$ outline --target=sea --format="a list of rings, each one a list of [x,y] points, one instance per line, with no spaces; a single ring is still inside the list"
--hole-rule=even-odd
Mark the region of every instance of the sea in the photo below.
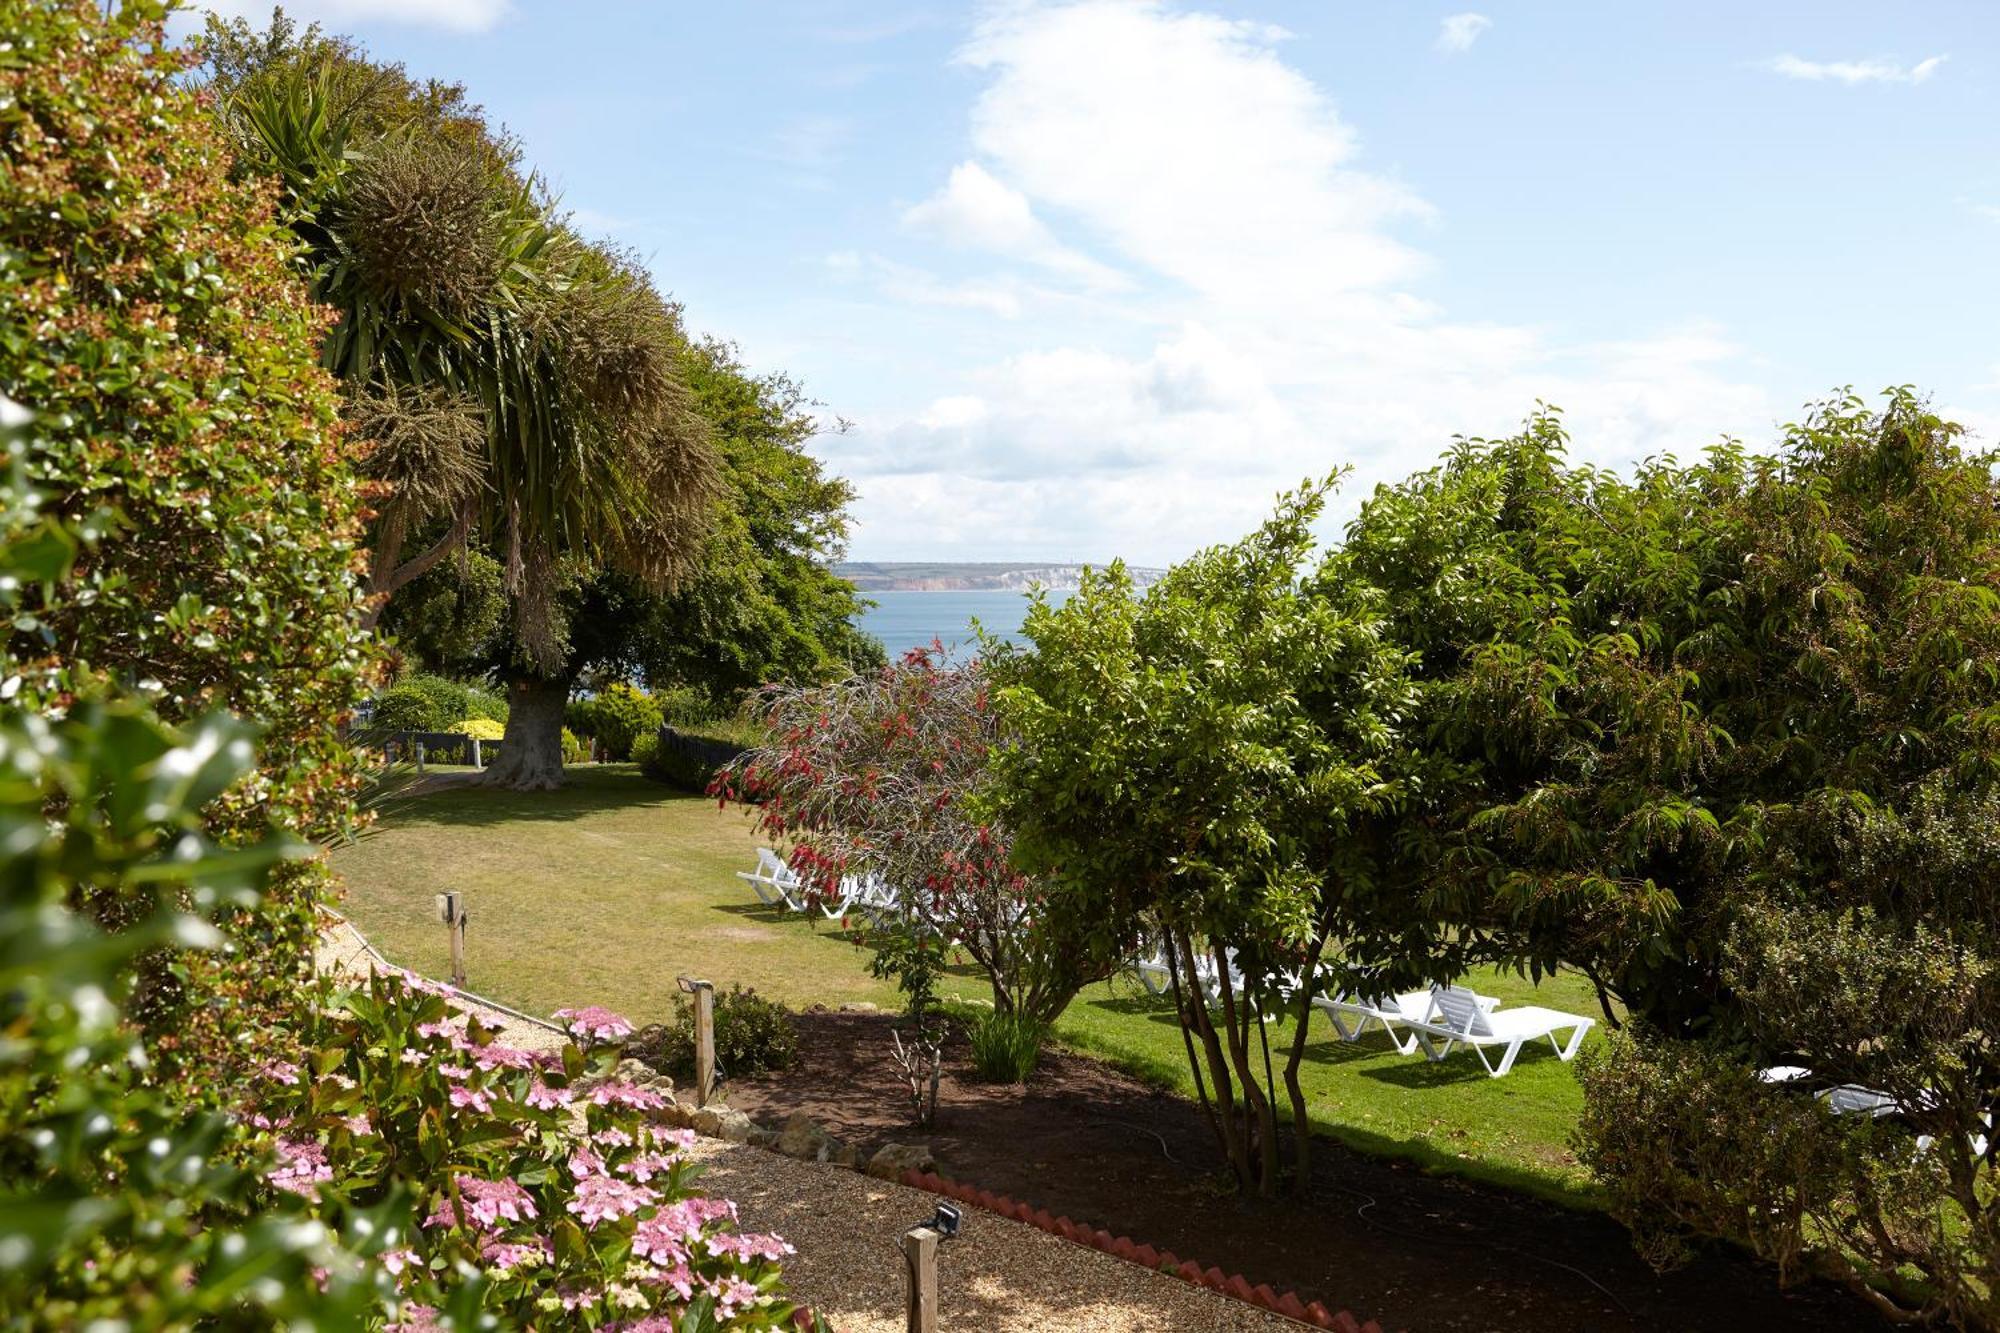
[[[1028,593],[1017,591],[985,590],[952,590],[948,591],[874,591],[861,594],[875,603],[858,617],[859,627],[882,642],[892,660],[913,647],[928,646],[934,639],[968,657],[977,651],[977,637],[972,628],[975,621],[991,636],[1016,642],[1029,604]],[[1070,594],[1063,590],[1049,592],[1050,599],[1060,605]]]

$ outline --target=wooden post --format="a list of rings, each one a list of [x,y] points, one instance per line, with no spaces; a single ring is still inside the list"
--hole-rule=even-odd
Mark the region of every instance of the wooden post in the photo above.
[[[415,745],[416,768],[419,773],[423,773],[425,769],[426,755],[426,746],[422,740],[416,740]]]
[[[462,989],[465,983],[464,958],[464,944],[467,916],[458,893],[454,891],[437,895],[438,915],[447,927],[450,964],[450,985]]]
[[[470,744],[471,766],[475,769],[482,768],[481,738],[471,737]]]
[[[937,1251],[941,1234],[927,1225],[911,1229],[903,1236],[903,1252],[905,1257],[908,1299],[906,1333],[936,1333],[938,1313]]]
[[[680,988],[694,996],[696,1049],[695,1054],[695,1104],[698,1109],[705,1106],[715,1087],[715,1061],[713,987],[709,981],[682,976],[677,979]]]

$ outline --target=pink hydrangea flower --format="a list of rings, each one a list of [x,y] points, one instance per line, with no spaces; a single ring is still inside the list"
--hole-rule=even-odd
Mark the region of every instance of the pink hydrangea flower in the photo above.
[[[642,1110],[659,1109],[666,1105],[665,1099],[659,1094],[648,1089],[625,1083],[605,1083],[593,1088],[589,1095],[592,1102],[598,1105],[620,1105]]]
[[[451,1039],[455,1046],[463,1037],[463,1031],[458,1022],[452,1019],[445,1019],[418,1024],[415,1030],[421,1036],[432,1038],[445,1037]]]
[[[553,1110],[570,1104],[573,1095],[567,1087],[552,1087],[537,1078],[531,1085],[525,1099],[529,1106],[546,1110]]]
[[[648,1188],[600,1175],[581,1180],[567,1208],[587,1225],[606,1220],[615,1220],[635,1213],[644,1206],[657,1202],[657,1195]]]
[[[692,1299],[695,1277],[685,1262],[675,1262],[670,1266],[664,1265],[642,1279],[649,1283],[670,1287],[683,1301]]]
[[[489,1071],[496,1068],[525,1069],[532,1068],[535,1062],[531,1053],[512,1047],[494,1043],[470,1048],[471,1057],[480,1069]]]
[[[567,1029],[572,1035],[591,1041],[618,1040],[632,1033],[633,1027],[625,1018],[600,1006],[589,1006],[578,1009],[563,1009],[556,1012],[555,1017],[565,1021]]]
[[[532,1243],[520,1243],[489,1239],[481,1245],[481,1253],[492,1271],[504,1272],[523,1265],[545,1263],[553,1258],[553,1250],[546,1238],[538,1238]]]
[[[393,1276],[399,1275],[407,1268],[420,1265],[420,1257],[414,1250],[406,1248],[398,1248],[384,1251],[380,1254],[379,1259],[385,1269]]]
[[[635,1229],[632,1246],[635,1255],[663,1268],[678,1268],[685,1272],[689,1255],[687,1247],[671,1220],[663,1220],[657,1216],[640,1221]],[[685,1299],[688,1294],[684,1289],[681,1294]]]
[[[469,1108],[482,1113],[490,1112],[492,1108],[492,1099],[486,1092],[460,1084],[453,1084],[449,1090],[449,1099],[452,1106],[458,1108]]]
[[[608,1128],[599,1130],[590,1136],[591,1143],[600,1143],[609,1148],[628,1148],[632,1146],[632,1136],[613,1124]]]
[[[589,1178],[606,1174],[605,1164],[595,1152],[588,1148],[580,1148],[571,1155],[568,1164],[571,1172],[579,1181]]]
[[[273,1081],[288,1086],[297,1085],[300,1081],[300,1071],[297,1065],[288,1061],[273,1060],[264,1062],[257,1068],[260,1075]]]
[[[650,1181],[654,1176],[667,1174],[671,1169],[676,1159],[673,1155],[658,1153],[649,1153],[636,1156],[623,1165],[622,1169],[634,1179],[643,1182]]]
[[[433,1307],[415,1303],[405,1303],[402,1308],[400,1321],[385,1324],[385,1333],[439,1333],[440,1326],[437,1321],[437,1312]]]
[[[333,1180],[333,1173],[322,1148],[317,1142],[293,1139],[281,1139],[277,1145],[279,1165],[266,1174],[265,1179],[275,1187],[312,1199],[318,1198],[317,1185]]]
[[[717,1301],[717,1314],[725,1319],[739,1310],[747,1308],[757,1303],[761,1294],[755,1286],[740,1278],[732,1276],[719,1283],[711,1283],[708,1288]]]
[[[744,1262],[759,1260],[775,1261],[795,1252],[795,1248],[775,1234],[749,1234],[720,1233],[707,1237],[704,1242],[711,1254]]]
[[[446,1064],[436,1066],[438,1072],[448,1079],[460,1081],[470,1078],[472,1074],[471,1067],[453,1064]]]

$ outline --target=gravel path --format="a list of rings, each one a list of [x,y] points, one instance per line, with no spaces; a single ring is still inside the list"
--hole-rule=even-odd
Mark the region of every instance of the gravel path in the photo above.
[[[967,1208],[961,1236],[940,1248],[940,1329],[984,1333],[1231,1333],[1299,1329],[1298,1324],[980,1210]],[[930,1217],[938,1201],[929,1194],[850,1171],[712,1139],[700,1139],[695,1150],[712,1190],[737,1201],[745,1230],[778,1232],[799,1251],[782,1264],[792,1296],[825,1316],[840,1333],[901,1333],[905,1325],[904,1265],[894,1243],[906,1229]],[[323,933],[316,957],[321,971],[360,977],[379,963],[364,937],[344,920],[336,920]],[[558,1049],[565,1038],[547,1028],[471,1002],[461,1002],[507,1043],[527,1050]]]
[[[1298,1324],[980,1210],[967,1208],[960,1236],[940,1247],[940,1330],[1004,1333],[1175,1333],[1297,1330]],[[783,1262],[788,1288],[843,1333],[901,1333],[905,1325],[905,1269],[894,1243],[906,1229],[929,1218],[938,1201],[929,1194],[842,1169],[797,1160],[751,1147],[704,1139],[696,1147],[707,1187],[738,1202],[745,1230],[779,1232],[799,1250]]]

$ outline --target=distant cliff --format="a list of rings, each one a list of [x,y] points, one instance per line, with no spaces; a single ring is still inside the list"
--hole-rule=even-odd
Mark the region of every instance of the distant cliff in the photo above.
[[[905,562],[848,562],[834,566],[835,575],[850,580],[862,592],[903,591],[1025,591],[1036,584],[1053,589],[1074,589],[1084,564]],[[1164,571],[1150,568],[1129,567],[1134,582],[1143,587],[1157,580]]]

